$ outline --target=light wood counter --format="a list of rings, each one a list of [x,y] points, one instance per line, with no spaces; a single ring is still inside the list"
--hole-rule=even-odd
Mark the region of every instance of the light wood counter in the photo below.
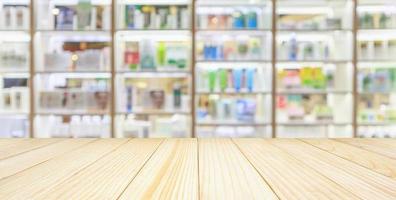
[[[274,139],[270,140],[260,139],[0,139],[0,199],[184,199],[329,199],[396,199],[396,139],[337,139],[333,140],[321,139]]]

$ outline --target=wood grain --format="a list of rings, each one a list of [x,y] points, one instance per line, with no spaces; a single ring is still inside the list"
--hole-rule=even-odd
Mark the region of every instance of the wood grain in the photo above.
[[[265,181],[238,149],[230,139],[199,139],[199,164],[200,186],[201,191],[199,196],[203,199],[277,199],[277,197]]]
[[[282,149],[297,159],[325,176],[362,199],[370,200],[375,199],[394,199],[396,196],[396,180],[394,180],[385,176],[380,176],[376,173],[359,165],[349,162],[346,160],[322,150],[305,143],[295,140],[276,140],[270,141],[270,143]]]
[[[69,153],[28,169],[10,177],[0,180],[0,199],[31,199],[31,195],[36,195],[49,190],[52,187],[58,183],[63,181],[82,170],[91,164],[112,151],[129,140],[111,139],[99,140],[88,144],[82,148],[77,149]]]
[[[387,156],[391,158],[396,159],[396,142],[394,139],[393,141],[389,139],[369,139],[357,138],[355,139],[337,139],[337,141],[343,142],[363,149]]]
[[[271,186],[280,199],[331,199],[360,199],[352,193],[346,190],[342,187],[306,165],[280,149],[267,142],[269,141],[254,139],[234,139],[235,143],[239,146],[241,150]]]
[[[67,199],[116,199],[123,191],[156,149],[162,140],[158,139],[146,140],[148,139],[134,139],[125,144],[75,175],[65,180],[46,192],[39,195],[35,195],[34,198],[39,199],[52,199],[56,200]]]
[[[16,155],[32,150],[57,142],[62,141],[59,139],[37,139],[33,140],[21,139],[11,139],[10,143],[5,140],[4,139],[2,143],[0,146],[0,160],[3,159]]]
[[[0,152],[3,157],[0,161],[0,199],[22,200],[29,199],[45,200],[50,199],[204,199],[348,199],[396,199],[395,161],[393,157],[396,146],[396,140],[370,139],[333,139],[329,140],[307,139],[276,139],[272,140],[256,139],[228,139],[62,139],[38,140],[32,139],[0,140]]]
[[[390,158],[376,153],[347,144],[333,140],[325,140],[321,139],[311,140],[306,139],[302,140],[310,144],[343,158],[372,170],[389,177],[396,179],[396,160]]]
[[[197,152],[197,143],[196,139],[166,139],[140,172],[131,182],[122,195],[120,199],[198,199],[198,175]]]
[[[83,139],[75,140],[69,139],[67,140],[50,144],[41,148],[35,149],[20,155],[11,157],[7,159],[0,160],[0,180],[8,176],[12,175],[29,168],[33,166],[44,162],[50,159],[79,147],[95,140],[96,139]]]

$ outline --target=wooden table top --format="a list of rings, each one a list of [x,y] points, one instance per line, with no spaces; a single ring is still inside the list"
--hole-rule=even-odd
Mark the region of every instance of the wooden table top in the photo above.
[[[315,140],[279,139],[268,140],[262,139],[0,139],[0,199],[177,199],[316,199],[396,199],[396,139],[341,139],[333,140],[319,139]]]

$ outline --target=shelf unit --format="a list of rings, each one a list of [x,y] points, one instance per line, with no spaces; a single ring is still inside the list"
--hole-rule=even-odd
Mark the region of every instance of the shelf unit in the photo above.
[[[356,132],[358,137],[391,137],[395,130],[396,115],[395,88],[396,81],[394,77],[396,70],[396,61],[393,57],[396,52],[396,5],[394,1],[382,0],[378,1],[360,0],[357,9],[357,15],[358,19],[357,28],[357,73],[357,100],[356,104],[357,108],[357,128]]]
[[[380,90],[371,82],[386,77],[384,71],[395,68],[396,60],[383,55],[391,53],[396,44],[396,17],[396,4],[390,0],[372,1],[366,0],[300,1],[278,0],[261,0],[245,2],[241,0],[226,1],[188,0],[167,1],[163,0],[120,0],[92,1],[78,0],[71,1],[59,0],[22,0],[17,1],[2,1],[1,8],[10,3],[28,6],[27,28],[19,29],[14,27],[0,28],[1,41],[10,38],[24,40],[30,53],[26,70],[14,70],[0,69],[0,76],[25,77],[29,104],[23,111],[1,111],[0,116],[25,116],[24,133],[26,137],[48,137],[40,134],[43,130],[37,121],[41,117],[61,117],[61,123],[78,122],[86,115],[92,125],[99,121],[105,124],[102,128],[106,133],[100,137],[191,137],[222,136],[299,137],[304,136],[317,137],[321,136],[332,137],[389,137],[396,127],[392,115],[394,93],[392,81],[388,82],[389,87]],[[60,38],[73,38],[69,45],[73,47],[73,40],[96,37],[95,42],[102,41],[108,64],[98,68],[78,70],[78,66],[48,69],[43,57],[65,47],[54,47],[49,44]],[[80,78],[100,87],[95,89],[106,91],[106,95],[99,95],[100,102],[107,105],[105,110],[85,109],[49,110],[40,108],[41,93],[68,88],[68,93],[73,90],[63,84],[84,85],[91,90],[90,83],[82,84]],[[56,5],[71,6],[88,2],[90,8],[98,6],[98,11],[106,10],[106,17],[99,29],[96,23],[83,28],[74,25],[55,27],[54,15],[60,12]],[[134,59],[136,48],[152,49],[155,62],[162,49],[173,45],[188,49],[187,64],[180,68],[167,66],[142,68]],[[146,5],[145,12],[160,13],[187,11],[183,23],[189,26],[171,26],[155,24],[126,25],[126,5],[131,9],[139,10]],[[152,90],[158,107],[133,105],[127,105],[127,90],[136,87],[145,87],[160,82]],[[240,99],[237,104],[244,108],[239,113],[240,121],[228,116],[220,120],[208,115],[209,100],[230,110],[233,99]],[[217,54],[212,52],[225,44],[243,47],[241,53],[252,50],[254,56],[231,54]],[[293,77],[302,71],[319,73],[318,79],[296,87]],[[245,81],[239,90],[227,84],[240,75],[255,81]],[[239,19],[234,24],[226,21],[233,12],[246,17],[245,21]],[[301,103],[307,99],[320,108],[302,109]],[[98,135],[76,135],[59,133],[58,137],[99,137]],[[163,134],[147,135],[152,132],[153,122],[158,129],[168,130]],[[245,99],[264,98],[266,103],[260,104]],[[170,129],[173,123],[188,125],[174,129]],[[261,111],[262,117],[257,118],[257,112],[249,112],[253,108]],[[74,60],[77,53],[75,48],[70,55]],[[134,123],[139,128],[131,128],[127,121]],[[257,87],[257,80],[263,81],[263,87]],[[320,55],[311,52],[316,48],[320,50]],[[303,135],[308,130],[316,135]],[[43,120],[59,123],[59,119]],[[130,61],[125,59],[126,54],[132,56]],[[252,135],[252,129],[262,135]],[[95,81],[108,80],[104,83],[92,83]],[[328,82],[323,85],[323,76]],[[292,46],[295,52],[288,52]],[[218,99],[227,99],[223,103]],[[335,136],[328,133],[340,133]],[[313,41],[321,41],[317,45]],[[308,19],[314,19],[312,24]],[[170,11],[157,11],[161,9]]]
[[[29,137],[31,130],[29,112],[30,114],[29,96],[31,87],[30,76],[30,68],[31,54],[25,49],[29,49],[31,41],[30,32],[30,2],[27,0],[22,0],[18,1],[4,1],[0,2],[0,54],[2,55],[0,59],[0,105],[2,109],[0,111],[0,120],[3,124],[0,128],[0,137]]]

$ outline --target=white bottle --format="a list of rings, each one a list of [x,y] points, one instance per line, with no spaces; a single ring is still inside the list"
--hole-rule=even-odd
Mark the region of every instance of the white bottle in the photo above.
[[[81,117],[77,115],[73,116],[72,116],[70,124],[70,131],[72,136],[76,138],[82,134],[84,130],[83,129],[81,119]]]

